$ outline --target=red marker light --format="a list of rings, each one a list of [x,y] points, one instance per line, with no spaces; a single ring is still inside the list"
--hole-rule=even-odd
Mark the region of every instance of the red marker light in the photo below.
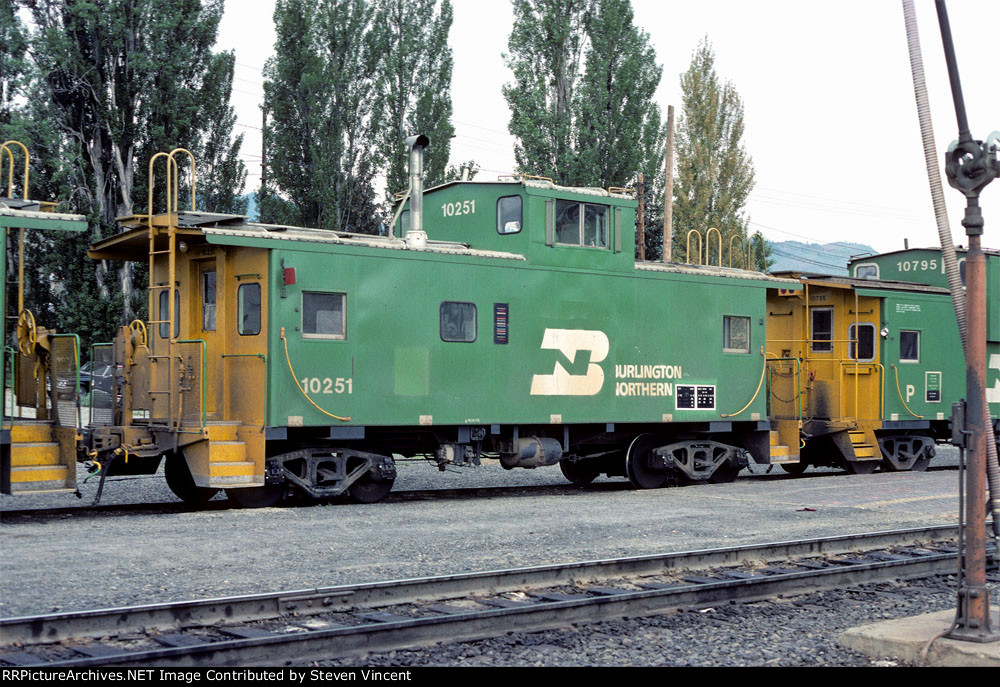
[[[295,268],[293,267],[291,268],[284,268],[283,273],[284,285],[296,285],[296,275]]]

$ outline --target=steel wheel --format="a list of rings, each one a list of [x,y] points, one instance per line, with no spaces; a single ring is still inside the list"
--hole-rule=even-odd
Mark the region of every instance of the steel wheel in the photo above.
[[[218,491],[218,489],[200,487],[195,484],[185,459],[182,455],[174,453],[167,455],[164,470],[165,479],[171,491],[184,502],[190,505],[201,505],[213,498]]]
[[[778,466],[787,473],[791,475],[799,476],[803,474],[808,467],[808,464],[801,462],[797,463],[781,464]]]
[[[670,474],[661,461],[652,454],[654,448],[664,443],[651,434],[644,434],[637,437],[630,445],[625,458],[627,476],[631,484],[636,488],[645,489],[659,488],[665,485]]]
[[[598,464],[598,460],[584,460],[572,462],[564,458],[559,464],[563,475],[571,482],[577,485],[584,486],[591,483],[601,472]]]
[[[881,462],[877,460],[868,460],[866,461],[845,461],[845,470],[851,474],[863,475],[872,474]]]
[[[396,476],[395,470],[393,466],[391,478],[380,475],[378,466],[374,466],[348,488],[347,493],[352,500],[358,503],[375,503],[385,498],[391,490]],[[391,453],[380,445],[375,446],[369,446],[366,450],[385,456],[392,462]],[[353,469],[349,464],[348,473]]]
[[[271,507],[280,501],[285,491],[285,484],[277,485],[267,485],[256,487],[237,488],[225,489],[227,497],[243,508],[260,508]]]

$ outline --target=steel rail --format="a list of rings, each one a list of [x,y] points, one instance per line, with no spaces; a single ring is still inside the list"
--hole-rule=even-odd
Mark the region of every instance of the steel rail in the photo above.
[[[739,600],[758,600],[776,595],[836,588],[881,580],[937,574],[954,570],[954,553],[937,553],[916,558],[789,573],[757,578],[690,584],[672,588],[590,597],[581,600],[545,601],[514,607],[360,625],[222,641],[208,641],[196,645],[112,654],[53,662],[44,666],[75,667],[121,665],[152,665],[164,667],[300,665],[308,661],[432,644],[442,641],[469,641],[513,631],[534,631],[580,623],[659,613],[674,609]]]
[[[247,622],[370,609],[419,601],[423,603],[477,594],[497,595],[506,592],[725,566],[749,562],[775,562],[803,556],[836,555],[880,548],[953,539],[957,534],[956,526],[938,526],[813,539],[516,569],[230,597],[193,602],[181,602],[1,619],[2,645],[42,644],[139,631],[167,631],[209,627],[223,623]],[[221,653],[236,652],[224,662],[263,661],[272,665],[277,658],[272,644],[302,646],[288,649],[297,661],[306,647],[318,642],[329,652],[335,643],[337,653],[440,640],[441,636],[460,639],[511,630],[602,619],[734,598],[755,598],[793,590],[788,585],[796,582],[809,588],[854,584],[888,572],[894,576],[953,571],[955,554],[950,552],[918,558],[779,575],[660,590],[618,593],[572,601],[536,603],[520,609],[501,609],[308,632],[250,640],[216,641],[202,647],[132,652],[115,657],[73,659],[57,665],[97,665],[113,661],[139,664],[154,661],[175,665],[197,665],[191,660],[217,662]],[[260,658],[251,658],[258,651],[264,651]],[[442,624],[449,628],[441,635]]]

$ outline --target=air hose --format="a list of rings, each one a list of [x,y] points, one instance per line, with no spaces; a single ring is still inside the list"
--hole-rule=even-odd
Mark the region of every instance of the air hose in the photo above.
[[[925,159],[934,210],[942,251],[942,257],[951,294],[963,348],[967,351],[966,301],[949,224],[938,163],[923,66],[915,12],[912,0],[902,0],[913,83]],[[1000,470],[995,437],[987,437],[986,445],[987,461],[987,478],[990,495],[988,507],[992,515],[992,525],[994,536],[1000,538]],[[986,429],[992,433],[993,424],[984,388],[982,392]]]

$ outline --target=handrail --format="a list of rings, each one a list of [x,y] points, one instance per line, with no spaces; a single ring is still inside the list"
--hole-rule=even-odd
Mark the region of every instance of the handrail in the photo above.
[[[796,399],[797,413],[798,419],[801,423],[802,417],[802,367],[802,363],[801,359],[792,357],[779,357],[772,353],[768,353],[765,355],[774,357],[767,358],[767,362],[796,362],[796,368],[797,390]],[[773,389],[771,394],[773,397]]]
[[[700,233],[697,229],[693,229],[688,232],[687,237],[686,258],[685,260],[686,264],[692,264],[690,261],[690,242],[691,234],[694,233],[698,239],[698,262],[693,264],[702,264],[702,238]]]
[[[341,421],[347,422],[351,421],[351,417],[344,417],[333,414],[323,409],[313,401],[299,383],[291,363],[288,351],[287,339],[285,335],[285,328],[281,326],[280,333],[280,338],[283,342],[285,355],[289,370],[293,380],[301,393],[316,409],[328,416]]]
[[[750,406],[756,398],[760,391],[767,369],[767,358],[765,354],[761,377],[754,394],[748,403],[744,407],[732,414],[721,414],[721,417],[728,418],[737,416],[750,407]]]
[[[733,256],[734,252],[733,245],[733,240],[739,239],[741,245],[740,252],[741,257],[746,257],[746,246],[741,235],[735,233],[731,236],[730,243],[729,268],[732,268]],[[744,259],[744,269],[749,269],[749,262]]]
[[[23,198],[28,201],[29,197],[30,159],[30,154],[26,146],[22,143],[11,138],[0,145],[0,175],[2,175],[2,151],[6,151],[9,157],[8,197],[13,198],[14,159],[13,152],[8,146],[8,144],[15,144],[21,148],[24,154],[24,175]]]
[[[720,230],[714,227],[710,227],[706,233],[705,265],[711,265],[710,258],[710,249],[712,232],[714,231],[718,237],[717,241],[719,258],[719,266],[722,267],[722,235]]]
[[[891,368],[893,369],[895,375],[895,379],[897,394],[901,402],[906,410],[913,416],[919,419],[924,419],[924,416],[914,413],[908,406],[906,402],[902,397],[901,390],[899,384],[898,373],[898,369],[895,364],[891,364]]]

